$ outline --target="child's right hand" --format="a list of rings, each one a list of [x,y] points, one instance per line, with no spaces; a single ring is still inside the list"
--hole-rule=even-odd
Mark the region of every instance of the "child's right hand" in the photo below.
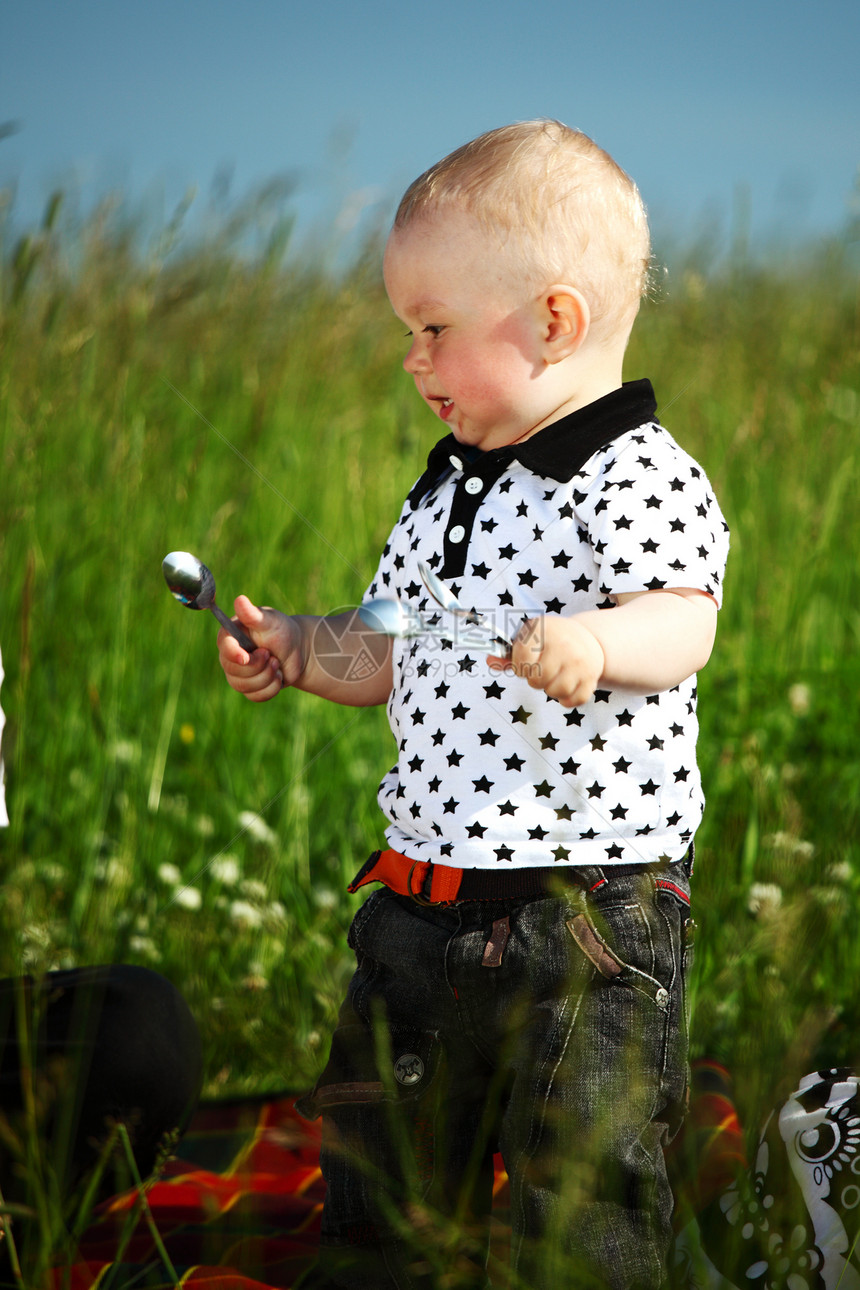
[[[295,684],[304,668],[301,631],[295,620],[273,609],[257,607],[246,596],[238,596],[234,603],[235,617],[257,646],[251,655],[223,628],[219,630],[217,638],[220,664],[231,687],[253,702],[263,702],[275,697],[285,685]]]

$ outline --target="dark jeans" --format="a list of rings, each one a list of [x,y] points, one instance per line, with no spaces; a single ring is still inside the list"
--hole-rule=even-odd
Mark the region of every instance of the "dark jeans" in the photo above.
[[[375,892],[358,911],[349,936],[358,963],[333,1039],[330,1059],[312,1094],[297,1104],[304,1115],[324,1114],[322,1165],[327,1184],[319,1267],[312,1285],[369,1290],[485,1285],[493,1152],[501,1151],[510,1178],[513,1284],[542,1290],[553,1285],[643,1290],[661,1285],[669,1241],[672,1203],[662,1152],[683,1119],[687,1073],[686,969],[689,885],[684,867],[676,864],[659,875],[670,882],[656,886],[654,872],[623,876],[592,869],[578,871],[581,882],[557,897],[425,907],[385,889]]]
[[[0,1135],[0,1185],[7,1200],[26,1196],[27,1184],[19,1028],[23,1015],[31,1033],[30,1052],[42,1139],[62,1193],[67,1194],[97,1159],[114,1120],[127,1124],[137,1169],[143,1177],[151,1172],[166,1135],[184,1127],[196,1102],[202,1078],[201,1045],[197,1026],[180,992],[163,976],[139,966],[107,965],[53,972],[38,980],[26,978],[0,980],[0,1113],[21,1145],[19,1151]],[[110,1169],[104,1182],[109,1189],[114,1176]]]

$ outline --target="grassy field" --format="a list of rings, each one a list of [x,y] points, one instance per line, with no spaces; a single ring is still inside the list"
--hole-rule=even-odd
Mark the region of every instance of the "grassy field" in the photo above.
[[[254,707],[227,689],[216,661],[214,619],[182,610],[166,592],[160,562],[169,550],[194,550],[212,567],[225,609],[239,591],[285,609],[327,611],[358,602],[401,501],[439,431],[399,367],[405,342],[382,294],[375,251],[336,281],[316,265],[282,256],[288,226],[276,221],[250,253],[246,227],[186,246],[175,227],[147,240],[115,211],[68,227],[58,205],[29,239],[6,242],[0,268],[0,635],[10,827],[0,839],[0,974],[119,959],[156,966],[182,987],[205,1032],[208,1093],[303,1086],[317,1071],[349,967],[344,937],[354,904],[343,887],[382,834],[374,789],[394,753],[383,712],[338,709],[297,693]],[[698,842],[695,1051],[724,1057],[735,1071],[742,1107],[772,1106],[781,1081],[805,1071],[822,1044],[848,1061],[860,1054],[857,830],[860,775],[857,730],[860,617],[857,528],[860,325],[856,265],[847,241],[836,238],[768,268],[733,254],[706,270],[702,256],[676,254],[666,283],[642,311],[626,373],[652,377],[665,423],[708,470],[733,533],[726,599],[714,657],[701,679],[701,757],[709,808]]]

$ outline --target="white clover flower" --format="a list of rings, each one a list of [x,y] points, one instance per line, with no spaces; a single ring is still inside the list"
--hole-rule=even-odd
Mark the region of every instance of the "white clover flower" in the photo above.
[[[215,828],[214,822],[210,816],[206,815],[199,815],[195,822],[195,827],[198,834],[202,837],[210,837],[213,835]]]
[[[850,882],[853,876],[853,867],[849,862],[845,861],[831,864],[827,870],[827,875],[832,881],[837,882],[846,883]]]
[[[287,918],[287,912],[284,906],[281,902],[276,900],[270,903],[267,910],[267,914],[270,920],[277,922],[285,922]]]
[[[238,880],[241,872],[239,864],[236,858],[229,854],[222,854],[215,857],[208,866],[208,870],[214,878],[226,886],[234,886]]]
[[[179,886],[182,881],[182,876],[178,867],[171,863],[165,862],[160,865],[157,871],[157,875],[161,882],[169,886]]]
[[[129,940],[129,947],[132,952],[152,962],[158,962],[161,956],[160,952],[154,941],[150,938],[145,936],[132,936]]]
[[[131,740],[117,739],[109,745],[107,751],[109,757],[118,762],[129,764],[135,761],[139,755],[139,746]]]
[[[339,902],[339,898],[337,893],[328,888],[322,887],[315,892],[315,899],[319,908],[325,910],[330,910],[336,907]]]
[[[200,909],[202,904],[202,897],[199,889],[192,886],[186,886],[178,889],[175,893],[173,899],[175,903],[185,909],[195,911]]]
[[[118,857],[113,857],[107,863],[104,876],[106,881],[109,885],[123,885],[128,883],[131,878],[131,872],[129,867],[126,862]]]
[[[747,901],[747,909],[752,915],[766,917],[774,914],[780,907],[782,900],[782,890],[777,884],[769,883],[753,883],[749,889]]]
[[[262,923],[262,914],[257,907],[244,900],[234,900],[229,907],[229,913],[232,920],[243,926],[251,928],[259,927]]]
[[[778,831],[766,836],[764,840],[770,847],[787,855],[802,860],[808,860],[813,856],[815,848],[813,843],[798,838],[792,834],[784,831]]]
[[[253,900],[259,902],[265,902],[268,897],[268,888],[264,883],[256,879],[245,879],[240,884],[240,890],[249,900]]]
[[[793,713],[798,716],[806,715],[809,711],[811,702],[811,693],[809,688],[806,684],[800,683],[796,683],[790,687],[788,694],[789,704]]]
[[[266,845],[274,847],[278,841],[277,835],[260,815],[252,811],[242,811],[239,816],[240,826],[256,840]]]

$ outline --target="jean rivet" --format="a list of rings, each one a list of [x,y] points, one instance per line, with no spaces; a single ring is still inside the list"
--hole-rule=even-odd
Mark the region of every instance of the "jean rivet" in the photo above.
[[[665,1009],[669,1001],[669,993],[665,988],[661,987],[656,991],[655,1000],[657,1004],[661,1009]]]
[[[425,1067],[423,1062],[419,1056],[413,1053],[405,1053],[394,1064],[394,1074],[399,1083],[408,1086],[418,1083],[423,1076]]]

